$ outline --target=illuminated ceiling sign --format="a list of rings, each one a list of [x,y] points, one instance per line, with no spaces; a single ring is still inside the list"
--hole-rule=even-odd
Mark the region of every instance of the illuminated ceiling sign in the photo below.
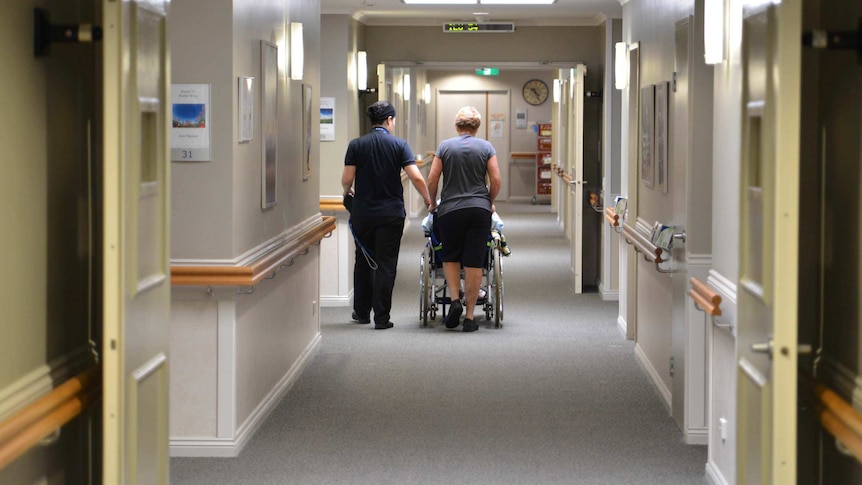
[[[461,33],[465,32],[502,33],[510,33],[515,31],[514,23],[510,22],[506,23],[476,23],[454,22],[451,22],[443,24],[443,31],[446,32]]]
[[[495,76],[499,75],[499,69],[497,68],[481,68],[475,70],[475,73],[480,76]]]

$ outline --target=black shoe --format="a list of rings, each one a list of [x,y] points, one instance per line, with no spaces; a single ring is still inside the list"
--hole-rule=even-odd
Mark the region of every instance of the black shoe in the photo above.
[[[477,323],[473,320],[469,319],[465,319],[463,323],[463,331],[466,332],[470,332],[477,331],[479,327]]]
[[[459,324],[459,319],[463,311],[462,305],[459,300],[456,300],[451,303],[450,310],[446,318],[445,324],[446,328],[452,329],[456,328]]]
[[[395,325],[390,321],[387,322],[382,324],[378,323],[375,323],[375,329],[388,329],[393,327]]]
[[[367,324],[371,322],[370,317],[360,318],[358,316],[355,310],[352,314],[352,318],[356,323],[361,324]]]

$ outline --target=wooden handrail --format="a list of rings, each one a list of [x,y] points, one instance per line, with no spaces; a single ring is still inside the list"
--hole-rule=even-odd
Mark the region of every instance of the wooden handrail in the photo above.
[[[857,460],[862,461],[862,415],[852,406],[845,401],[837,394],[822,384],[818,383],[814,385],[814,393],[820,402],[819,418],[823,427],[828,431],[850,451]]]
[[[613,207],[606,207],[604,211],[605,213],[605,218],[611,226],[615,227],[619,227],[619,215],[616,214]]]
[[[661,248],[654,245],[643,235],[635,228],[626,223],[623,223],[623,234],[626,240],[631,244],[635,246],[636,251],[643,253],[645,258],[650,262],[654,262],[658,264],[664,262],[661,256],[662,252]]]
[[[322,212],[327,211],[346,212],[346,208],[344,207],[342,198],[326,197],[328,198],[320,197],[320,211]]]
[[[688,294],[704,312],[712,316],[721,316],[722,312],[720,306],[722,300],[721,296],[704,282],[695,277],[689,279],[692,287],[688,292]]]
[[[84,411],[92,400],[92,396],[100,386],[100,366],[95,366],[69,379],[59,386],[4,421],[0,425],[0,469],[4,468]]]
[[[280,246],[248,265],[236,266],[171,266],[171,284],[176,285],[222,286],[253,286],[265,278],[275,274],[281,267],[290,266],[295,258],[307,253],[308,249],[320,241],[335,229],[335,216],[323,216],[319,222],[298,237]]]

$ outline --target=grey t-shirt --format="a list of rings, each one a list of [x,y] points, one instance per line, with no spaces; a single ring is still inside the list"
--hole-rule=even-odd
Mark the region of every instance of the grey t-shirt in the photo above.
[[[485,181],[488,160],[497,153],[488,141],[465,134],[441,142],[436,154],[442,161],[442,168],[443,180],[441,197],[442,201],[437,213],[439,217],[453,211],[466,208],[482,208],[491,213],[491,203],[489,190]]]

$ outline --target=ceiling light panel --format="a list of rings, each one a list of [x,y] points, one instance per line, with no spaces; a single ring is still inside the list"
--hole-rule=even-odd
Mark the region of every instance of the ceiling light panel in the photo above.
[[[475,5],[477,2],[477,0],[402,0],[403,3],[410,5],[410,4],[423,5]]]
[[[556,0],[479,0],[479,3],[485,5],[547,5],[552,4],[556,2]]]

